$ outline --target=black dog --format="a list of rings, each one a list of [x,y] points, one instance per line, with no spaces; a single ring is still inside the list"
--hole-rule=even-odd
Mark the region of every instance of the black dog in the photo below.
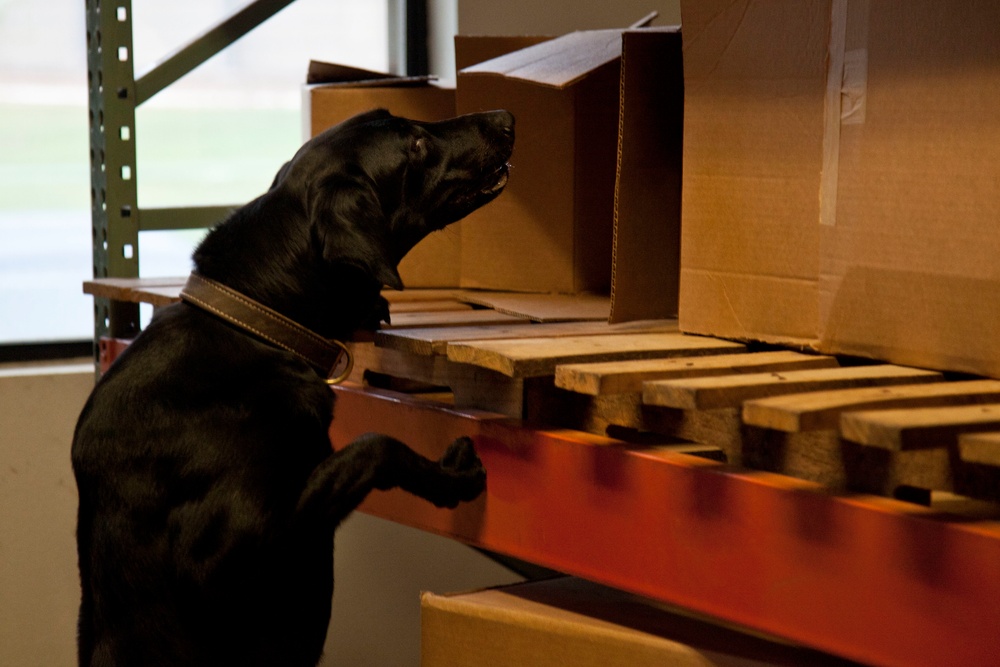
[[[334,454],[327,433],[333,414],[333,395],[323,378],[299,355],[271,344],[187,301],[162,309],[99,382],[79,419],[71,453],[79,491],[78,544],[82,597],[79,627],[79,660],[85,666],[315,665],[321,656],[331,608],[333,534],[339,523],[374,489],[402,488],[439,506],[451,507],[480,495],[486,476],[469,438],[455,440],[440,461],[429,461],[393,438],[367,435]],[[503,111],[464,116],[439,123],[418,123],[375,111],[355,117],[309,141],[280,171],[269,191],[214,228],[194,253],[195,274],[228,287],[329,339],[346,340],[358,329],[378,322],[387,311],[380,289],[403,287],[395,266],[406,252],[430,232],[445,227],[496,197],[506,183],[513,142],[513,116]]]

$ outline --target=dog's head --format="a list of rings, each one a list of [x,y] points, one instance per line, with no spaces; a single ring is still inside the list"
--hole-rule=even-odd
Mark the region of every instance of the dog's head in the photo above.
[[[378,110],[355,116],[311,139],[280,169],[268,191],[212,229],[193,254],[196,270],[206,277],[220,281],[328,337],[348,336],[355,328],[373,328],[388,312],[379,294],[383,286],[402,288],[397,266],[402,257],[426,235],[460,219],[499,195],[506,183],[514,139],[512,115],[505,111],[478,113],[434,123],[415,122]]]
[[[271,189],[294,189],[307,199],[311,226],[327,262],[351,264],[368,272],[382,284],[399,290],[403,286],[396,267],[403,256],[428,234],[457,221],[497,197],[506,185],[514,139],[514,117],[505,111],[470,114],[439,122],[419,122],[393,116],[385,110],[374,110],[352,118],[314,137],[278,172]]]

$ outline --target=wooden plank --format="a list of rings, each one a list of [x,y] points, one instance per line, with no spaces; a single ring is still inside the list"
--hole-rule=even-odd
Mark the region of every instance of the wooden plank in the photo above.
[[[181,289],[186,281],[186,277],[169,277],[167,278],[104,278],[85,281],[83,285],[83,292],[97,297],[107,298],[112,300],[136,303],[149,303],[155,306],[162,306],[179,301],[179,294]]]
[[[349,380],[363,385],[365,370],[396,378],[413,381],[432,386],[450,388],[454,395],[454,403],[457,407],[483,409],[517,418],[523,417],[525,380],[501,375],[491,370],[468,365],[449,362],[444,356],[411,355],[395,350],[375,347],[372,343],[352,343],[348,345],[354,354],[355,368]]]
[[[413,289],[398,290],[386,289],[382,291],[382,296],[391,304],[416,301],[428,301],[451,300],[460,299],[464,290],[447,288],[417,288]]]
[[[391,324],[383,324],[381,331],[397,331],[401,329],[425,328],[429,327],[442,328],[471,327],[484,325],[531,324],[528,320],[490,310],[470,310],[415,312],[397,312],[391,309]]]
[[[930,508],[941,513],[969,520],[1000,522],[1000,504],[995,502],[983,501],[944,491],[930,491]]]
[[[783,394],[827,389],[941,381],[942,375],[936,372],[891,365],[874,365],[853,367],[766,373],[647,382],[643,386],[643,400],[645,404],[692,410],[698,410],[740,407],[744,401]]]
[[[559,337],[589,335],[605,335],[617,333],[656,333],[677,332],[677,320],[650,320],[617,324],[598,321],[566,322],[562,323],[530,323],[505,325],[444,328],[431,328],[403,331],[393,329],[381,331],[375,335],[376,346],[422,355],[446,354],[449,343],[485,340],[496,340],[543,337]]]
[[[675,358],[559,365],[555,373],[555,385],[563,389],[594,396],[607,394],[629,392],[641,392],[643,381],[715,376],[745,373],[836,367],[838,363],[834,357],[804,354],[792,351],[770,351],[768,352],[731,354],[690,358]]]
[[[435,312],[436,311],[471,311],[473,306],[453,299],[448,300],[418,300],[412,301],[390,302],[389,307],[390,313]]]
[[[886,409],[908,407],[931,407],[1000,401],[1000,380],[971,380],[965,381],[883,387],[854,388],[780,396],[750,401],[743,405],[743,421],[748,424],[788,432],[795,432],[837,428],[841,413],[869,409]]]
[[[961,462],[948,450],[921,450],[894,452],[843,441],[835,429],[790,433],[747,426],[741,422],[738,408],[695,410],[642,406],[639,393],[621,393],[592,396],[559,390],[547,396],[528,395],[525,405],[529,421],[610,436],[620,427],[661,434],[714,446],[723,451],[729,464],[758,471],[775,472],[818,483],[829,489],[847,489],[892,496],[900,486],[949,491],[985,500],[1000,500],[1000,468],[972,469],[975,464]]]
[[[1000,430],[1000,402],[980,405],[915,409],[899,409],[851,412],[841,415],[840,422],[841,437],[852,442],[897,451],[928,448],[941,448],[955,446],[960,434],[981,431]]]
[[[1000,467],[1000,432],[994,431],[965,434],[960,435],[958,441],[960,458],[965,462],[969,463]]]
[[[556,338],[533,338],[517,340],[477,341],[449,344],[447,350],[449,360],[491,369],[511,377],[536,377],[553,374],[559,364],[583,361],[618,360],[709,354],[743,349],[741,344],[709,338],[672,333],[646,333],[642,334],[616,334],[601,336],[583,336]]]
[[[180,292],[187,279],[186,275],[182,277],[148,278],[104,278],[85,281],[83,285],[83,292],[98,297],[108,298],[112,300],[139,303],[149,303],[155,306],[169,305],[180,300]],[[443,311],[456,310],[471,311],[473,307],[459,299],[464,292],[457,289],[418,289],[405,291],[383,290],[383,296],[390,302],[390,313],[406,313],[420,311]]]

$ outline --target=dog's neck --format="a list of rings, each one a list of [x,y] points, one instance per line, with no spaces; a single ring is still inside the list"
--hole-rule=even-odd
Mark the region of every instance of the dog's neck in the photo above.
[[[272,190],[232,214],[209,233],[196,250],[193,257],[196,273],[226,285],[326,338],[347,339],[358,329],[377,329],[382,301],[380,297],[381,286],[375,279],[354,267],[329,263],[317,252],[305,212],[294,197],[286,197],[282,191]]]
[[[328,340],[275,311],[228,287],[193,272],[181,292],[182,300],[221,319],[270,344],[293,353],[307,362],[330,384],[340,383],[350,375],[353,365],[352,356],[344,344],[336,340]]]

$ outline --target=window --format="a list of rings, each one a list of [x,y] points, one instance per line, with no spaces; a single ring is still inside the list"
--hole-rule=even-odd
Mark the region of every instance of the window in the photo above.
[[[11,0],[0,5],[0,195],[0,344],[92,339],[93,303],[80,287],[92,274],[89,170],[88,103],[84,3],[79,0]],[[301,86],[310,57],[385,71],[389,69],[389,16],[392,0],[298,0],[233,45],[138,108],[134,134],[137,153],[135,172],[140,207],[241,204],[265,190],[277,169],[302,143]],[[136,0],[132,4],[134,66],[137,77],[179,47],[247,4],[248,0],[179,0],[170,3]],[[143,276],[183,276],[190,270],[189,253],[204,231],[144,232],[140,239],[140,271]]]

